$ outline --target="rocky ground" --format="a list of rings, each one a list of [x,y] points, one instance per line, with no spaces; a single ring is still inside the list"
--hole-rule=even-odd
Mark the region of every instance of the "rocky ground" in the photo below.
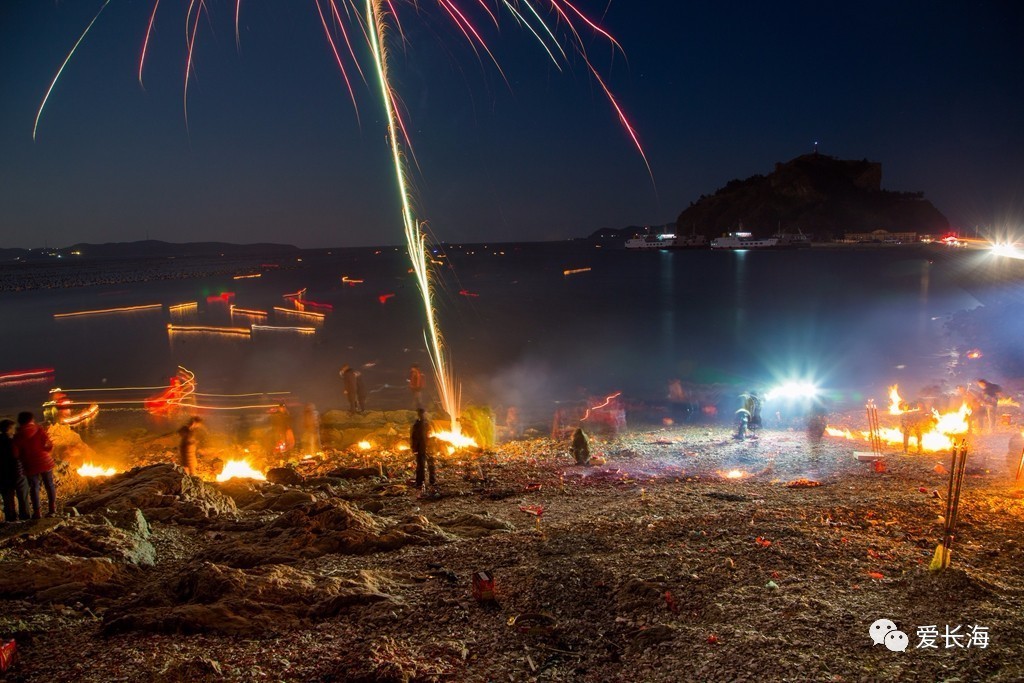
[[[736,442],[725,427],[644,428],[591,442],[599,464],[578,467],[568,455],[568,444],[541,438],[510,442],[479,456],[457,455],[442,465],[436,494],[422,497],[410,488],[405,454],[335,455],[274,473],[272,483],[199,481],[166,464],[148,465],[110,478],[66,487],[65,517],[0,526],[0,639],[15,638],[21,658],[5,675],[8,681],[732,681],[1021,680],[1024,676],[1024,490],[1006,474],[1007,431],[973,440],[951,569],[939,573],[927,569],[943,526],[947,476],[935,468],[949,456],[889,454],[884,473],[855,459],[850,441],[811,441],[802,431],[767,430],[756,440]],[[872,644],[868,628],[879,618],[890,618],[910,639],[905,653]],[[474,600],[471,576],[481,570],[493,574],[496,601]],[[925,626],[938,627],[937,649],[920,647]],[[957,627],[975,633],[971,643],[941,637]]]

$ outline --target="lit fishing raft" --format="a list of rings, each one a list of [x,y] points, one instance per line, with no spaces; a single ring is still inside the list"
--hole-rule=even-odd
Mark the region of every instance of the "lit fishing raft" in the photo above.
[[[193,325],[179,325],[168,322],[167,329],[169,334],[178,334],[182,333],[203,334],[240,337],[251,337],[251,332],[250,328],[229,327]]]
[[[162,304],[149,304],[135,306],[100,309],[63,313],[57,313],[52,316],[56,319],[60,319],[74,317],[98,315],[118,313],[137,312],[145,311],[162,310]]]

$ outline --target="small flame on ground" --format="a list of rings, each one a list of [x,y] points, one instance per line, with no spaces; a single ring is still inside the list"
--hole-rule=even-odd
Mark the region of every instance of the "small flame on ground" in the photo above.
[[[732,479],[739,479],[744,477],[747,475],[744,471],[737,469],[733,469],[724,474],[725,478]]]
[[[216,481],[221,482],[227,481],[233,478],[239,478],[261,480],[266,480],[265,475],[259,471],[252,468],[246,460],[230,460],[225,463],[221,473],[217,475]]]
[[[76,470],[80,477],[106,477],[116,475],[118,471],[114,468],[105,468],[96,465],[91,462],[85,462],[81,467]]]
[[[373,447],[371,442],[365,440],[358,442],[357,446],[361,450],[369,450]]]
[[[463,434],[450,431],[432,432],[432,437],[450,444],[449,454],[453,453],[455,449],[464,448],[475,448],[479,444],[473,439]]]

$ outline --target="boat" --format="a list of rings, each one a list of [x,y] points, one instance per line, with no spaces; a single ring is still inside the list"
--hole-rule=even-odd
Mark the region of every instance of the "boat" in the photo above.
[[[626,241],[625,245],[626,249],[687,249],[704,248],[708,246],[707,238],[702,235],[691,235],[677,236],[671,233],[662,233],[660,234],[637,236]]]
[[[774,237],[768,238],[756,238],[749,232],[732,232],[712,240],[710,245],[712,249],[728,249],[735,250],[758,249],[772,249],[778,247],[778,238]]]
[[[690,234],[692,235],[677,236],[674,242],[673,248],[689,249],[694,248],[708,248],[708,241],[706,236],[702,235]]]
[[[757,249],[780,249],[809,248],[811,244],[809,238],[801,233],[777,233],[771,237],[761,238],[754,237],[751,232],[733,232],[711,240],[711,249],[730,249],[734,250]]]
[[[778,241],[777,248],[811,248],[811,243],[810,238],[801,232],[796,233],[778,233],[774,236]]]
[[[628,249],[664,249],[671,248],[676,236],[673,234],[655,234],[649,235],[637,236],[626,241],[625,246]]]

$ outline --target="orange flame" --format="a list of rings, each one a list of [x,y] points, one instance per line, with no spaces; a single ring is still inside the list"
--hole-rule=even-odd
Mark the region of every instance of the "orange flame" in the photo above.
[[[117,474],[117,470],[114,468],[105,468],[96,465],[91,462],[85,462],[81,467],[76,470],[77,474],[82,477],[108,477]]]
[[[889,387],[889,396],[890,400],[889,411],[889,415],[899,415],[905,412],[901,407],[903,401],[898,392],[898,385],[895,384]]]
[[[220,482],[224,482],[234,478],[261,480],[266,480],[265,474],[251,467],[247,460],[238,460],[234,459],[226,461],[220,474],[217,475],[216,481]]]
[[[450,444],[448,450],[449,454],[453,454],[455,450],[465,448],[474,448],[478,446],[477,442],[473,439],[463,434],[450,431],[442,431],[431,433],[431,437]]]
[[[933,409],[932,414],[936,424],[928,431],[922,433],[920,447],[922,451],[933,452],[948,450],[954,446],[956,437],[967,433],[969,426],[968,419],[972,411],[964,402],[958,410],[943,414]],[[879,427],[878,437],[885,443],[902,447],[905,433],[899,428],[891,427]],[[846,428],[826,426],[826,435],[851,440],[869,440],[869,433],[865,431],[853,432]],[[908,440],[908,446],[912,449],[917,448],[917,437],[912,432]]]

